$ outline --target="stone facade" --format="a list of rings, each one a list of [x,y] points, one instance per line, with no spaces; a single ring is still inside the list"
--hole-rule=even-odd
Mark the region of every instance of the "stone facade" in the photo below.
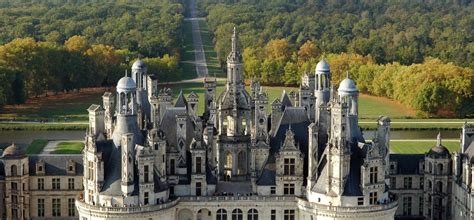
[[[397,199],[389,195],[387,181],[388,142],[390,119],[384,117],[380,118],[378,135],[373,141],[365,141],[358,126],[358,91],[353,81],[347,77],[339,86],[338,91],[332,90],[329,64],[324,60],[319,63],[314,73],[305,75],[299,92],[285,93],[272,102],[270,115],[267,110],[268,97],[257,81],[252,82],[250,94],[246,89],[243,74],[243,61],[238,42],[238,35],[235,29],[232,38],[232,49],[227,59],[227,81],[224,92],[216,94],[216,80],[208,78],[204,79],[205,97],[204,114],[198,115],[199,96],[193,92],[186,97],[181,91],[173,104],[171,90],[167,88],[157,89],[157,79],[148,75],[146,64],[139,60],[133,64],[131,77],[125,76],[118,82],[116,94],[104,93],[104,107],[93,105],[89,108],[90,121],[83,155],[84,171],[84,190],[76,203],[81,219],[131,218],[140,219],[367,219],[393,219],[397,208]]]

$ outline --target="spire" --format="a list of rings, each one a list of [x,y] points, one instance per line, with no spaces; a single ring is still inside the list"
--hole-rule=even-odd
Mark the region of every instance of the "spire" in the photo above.
[[[349,78],[349,71],[346,70],[346,78]]]
[[[232,52],[237,52],[238,50],[238,36],[235,25],[233,29],[232,42]]]
[[[125,69],[125,77],[128,77],[128,69]]]
[[[442,145],[442,141],[441,134],[440,131],[437,136],[437,146],[441,146]]]

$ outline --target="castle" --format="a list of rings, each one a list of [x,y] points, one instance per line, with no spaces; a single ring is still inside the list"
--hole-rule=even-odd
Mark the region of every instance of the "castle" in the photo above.
[[[336,90],[331,83],[330,65],[321,59],[313,73],[303,75],[299,93],[284,93],[272,102],[268,110],[268,96],[258,82],[251,82],[250,93],[246,90],[243,75],[243,61],[238,42],[238,35],[234,28],[231,51],[227,58],[227,78],[224,92],[217,94],[215,78],[204,79],[204,114],[198,115],[200,97],[192,91],[187,97],[181,91],[173,104],[172,91],[168,88],[158,89],[158,78],[148,74],[146,64],[140,60],[133,63],[131,77],[125,76],[118,81],[115,93],[107,92],[103,95],[103,104],[89,106],[89,122],[82,156],[72,155],[66,157],[33,155],[28,156],[14,145],[7,148],[0,159],[0,215],[4,219],[45,219],[49,218],[114,219],[242,220],[376,219],[412,218],[429,219],[473,219],[471,190],[474,186],[472,173],[474,145],[474,126],[466,124],[463,128],[460,153],[452,154],[442,145],[442,139],[438,135],[438,144],[425,154],[415,155],[390,154],[390,118],[381,116],[377,121],[376,134],[372,140],[365,140],[358,123],[358,92],[355,82],[348,77],[341,82]],[[66,193],[66,181],[73,184]]]

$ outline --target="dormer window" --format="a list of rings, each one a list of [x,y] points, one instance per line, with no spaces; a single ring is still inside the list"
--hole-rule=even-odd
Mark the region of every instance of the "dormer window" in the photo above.
[[[43,160],[39,160],[36,164],[36,170],[37,174],[44,175],[45,173],[45,164]]]
[[[75,174],[75,162],[72,160],[68,160],[67,165],[67,173],[70,174]]]
[[[38,166],[38,171],[41,172],[43,171],[43,166]]]

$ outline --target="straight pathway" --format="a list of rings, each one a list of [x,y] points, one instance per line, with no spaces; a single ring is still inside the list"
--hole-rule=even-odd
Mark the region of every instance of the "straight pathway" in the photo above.
[[[201,37],[201,33],[199,25],[199,20],[203,20],[203,18],[197,18],[196,0],[190,0],[190,14],[191,18],[187,19],[191,21],[192,25],[192,34],[194,47],[195,59],[194,64],[196,69],[197,77],[204,77],[208,76],[208,70],[207,65],[206,58]]]

